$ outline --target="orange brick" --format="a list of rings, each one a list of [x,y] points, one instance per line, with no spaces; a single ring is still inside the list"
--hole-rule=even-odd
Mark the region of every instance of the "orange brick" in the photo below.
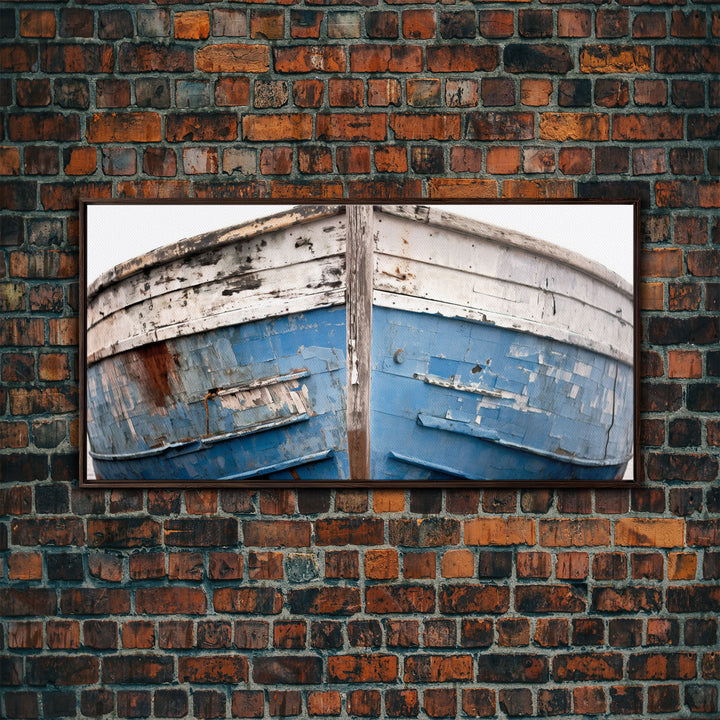
[[[392,512],[403,512],[405,508],[405,490],[373,490],[373,509],[375,513]]]
[[[615,526],[615,544],[619,546],[664,547],[680,547],[684,545],[684,536],[685,524],[683,519],[623,518],[616,521]]]
[[[642,276],[647,277],[676,277],[682,274],[683,252],[681,248],[658,248],[641,251],[640,260],[640,271]]]
[[[217,45],[209,45],[196,51],[196,66],[199,71],[214,73],[222,72],[241,73],[252,73],[267,72],[269,68],[269,47],[264,44],[248,45],[250,44],[229,43]]]
[[[487,157],[486,164],[488,173],[497,174],[513,174],[519,171],[520,163],[520,151],[519,147],[507,147],[501,146],[499,147],[489,147],[487,150]]]
[[[87,138],[90,143],[97,143],[101,144],[117,142],[156,142],[162,140],[160,116],[156,113],[129,112],[127,113],[96,113],[89,117],[87,123]]]
[[[604,44],[602,45],[587,46],[580,51],[580,71],[587,73],[636,73],[649,72],[651,68],[651,47],[640,45],[620,46]]]
[[[532,545],[536,542],[535,524],[532,519],[515,517],[507,518],[481,518],[465,521],[464,526],[464,540],[467,545],[518,545],[523,544]]]
[[[392,549],[371,549],[366,552],[365,557],[365,574],[368,579],[390,579],[398,577],[398,554],[396,550]]]
[[[20,171],[20,157],[19,148],[15,147],[0,147],[0,175],[19,175]]]
[[[697,555],[694,553],[680,552],[674,552],[668,554],[668,567],[667,572],[669,580],[691,580],[695,579],[697,567]]]
[[[39,553],[17,553],[11,554],[8,560],[8,576],[10,580],[38,580],[42,579],[42,555]]]
[[[589,518],[580,519],[558,519],[540,520],[539,545],[554,547],[575,547],[608,545],[610,541],[610,521],[605,519]]]
[[[174,37],[177,39],[195,40],[208,38],[210,30],[210,22],[209,13],[204,11],[188,11],[176,13],[174,23]]]
[[[55,13],[51,10],[21,10],[20,19],[20,34],[22,37],[45,38],[51,38],[55,36],[56,26]]]
[[[520,92],[521,104],[529,106],[536,107],[548,105],[553,88],[552,81],[541,79],[522,79],[520,87]]]
[[[497,182],[493,180],[470,178],[433,178],[427,182],[428,192],[429,196],[435,198],[442,198],[457,199],[466,198],[470,199],[491,198],[498,198],[498,192]]]
[[[441,573],[443,578],[472,577],[474,574],[475,556],[470,550],[464,549],[456,549],[445,552],[441,559]]]
[[[308,693],[307,698],[307,702],[308,714],[312,716],[335,716],[341,714],[341,697],[339,692],[335,691],[313,691]]]
[[[700,352],[695,350],[670,350],[668,353],[668,377],[675,378],[702,378],[702,356]]]
[[[639,289],[640,307],[643,310],[662,310],[664,305],[664,284],[655,282],[642,282]]]
[[[540,117],[539,130],[541,139],[558,141],[573,140],[604,141],[609,139],[609,115],[598,113],[543,113]]]
[[[67,149],[64,153],[64,170],[67,175],[88,175],[95,172],[97,164],[97,150],[93,147],[74,147]]]

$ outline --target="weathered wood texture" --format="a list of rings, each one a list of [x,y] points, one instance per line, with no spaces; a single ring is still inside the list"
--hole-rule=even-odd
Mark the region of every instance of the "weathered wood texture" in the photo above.
[[[372,321],[373,250],[373,210],[371,206],[351,205],[347,207],[348,222],[347,249],[347,352],[348,364],[347,403],[347,421],[350,473],[352,480],[370,480],[370,435],[369,431]]]

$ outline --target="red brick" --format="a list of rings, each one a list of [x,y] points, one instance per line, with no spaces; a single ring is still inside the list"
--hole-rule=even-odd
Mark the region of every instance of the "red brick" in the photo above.
[[[264,715],[264,708],[265,700],[263,690],[235,690],[232,694],[232,717],[247,718],[262,718]]]
[[[78,649],[80,645],[80,623],[76,621],[48,621],[46,627],[46,640],[49,649]]]
[[[347,693],[347,708],[348,712],[351,716],[370,717],[375,717],[380,715],[381,703],[381,693],[377,690],[354,690]]]
[[[131,113],[114,113],[94,114],[88,119],[87,138],[89,142],[98,144],[127,142],[155,142],[161,140],[161,130],[160,115],[153,113],[129,112]]]
[[[91,615],[119,614],[127,614],[130,610],[130,594],[128,590],[117,588],[83,588],[79,589],[65,589],[61,590],[60,606],[63,614]]]
[[[371,159],[370,148],[361,146],[347,147],[343,146],[336,149],[336,161],[338,172],[345,174],[354,174],[369,173],[371,170]]]
[[[639,13],[633,18],[632,33],[633,38],[665,38],[667,32],[666,17],[664,13],[656,12],[648,12],[644,13]]]
[[[478,28],[480,35],[486,38],[503,38],[512,37],[514,30],[514,13],[510,10],[480,10],[478,14]]]
[[[553,678],[556,682],[592,680],[618,680],[622,678],[623,656],[618,653],[600,653],[587,653],[555,654],[552,663],[552,670]]]
[[[76,141],[80,140],[79,116],[75,114],[65,114],[48,112],[36,113],[29,113],[9,114],[7,120],[8,136],[9,140],[26,142],[35,140],[50,141]]]
[[[462,708],[464,713],[470,717],[491,717],[496,715],[496,708],[495,691],[487,688],[464,688],[462,691]]]
[[[666,113],[660,113],[653,115],[644,115],[640,114],[630,115],[615,115],[613,122],[613,140],[658,140],[681,139],[683,135],[683,116]]]
[[[32,621],[28,622],[10,622],[7,626],[7,638],[8,648],[13,649],[35,649],[42,648],[43,644],[43,626],[41,622],[37,621]]]
[[[336,716],[341,714],[341,696],[339,692],[335,691],[310,691],[307,695],[307,708],[309,716]]]
[[[410,39],[428,39],[434,37],[436,29],[435,11],[422,9],[423,10],[406,10],[402,12],[402,29],[403,37]]]
[[[284,520],[247,520],[242,523],[243,527],[244,545],[249,546],[282,547],[310,547],[311,523],[306,521]]]
[[[261,38],[269,40],[281,39],[284,34],[284,12],[281,10],[258,10],[252,9],[250,12],[250,34],[252,38]]]
[[[138,613],[155,614],[176,614],[180,613],[191,614],[203,614],[207,607],[207,598],[201,588],[178,587],[160,587],[156,588],[138,588],[136,592],[136,608]]]
[[[74,545],[79,546],[84,544],[85,536],[82,522],[79,518],[67,517],[47,517],[38,519],[13,519],[10,524],[11,536],[13,544],[30,546],[41,545],[52,545],[61,546]]]
[[[218,79],[215,84],[214,92],[215,104],[220,107],[233,106],[247,106],[249,103],[249,79],[245,77],[224,77]]]
[[[405,553],[403,557],[403,574],[405,578],[412,579],[435,578],[436,572],[436,556],[434,552],[427,552],[423,553]]]
[[[420,72],[423,68],[422,50],[419,46],[403,45],[361,45],[350,47],[350,70],[354,73],[368,72],[372,73],[387,72]]]
[[[695,350],[690,350],[686,351],[680,350],[670,350],[668,353],[668,377],[673,378],[702,378],[702,356],[700,352]]]
[[[562,141],[571,140],[603,141],[609,139],[609,115],[594,113],[543,113],[540,117],[540,139]]]
[[[289,591],[289,600],[291,611],[295,614],[351,615],[358,612],[361,606],[360,593],[357,588],[337,587],[328,587],[324,588],[308,588]]]
[[[230,587],[214,589],[213,598],[214,609],[219,612],[224,612],[248,614],[277,614],[281,611],[283,603],[282,596],[279,591],[273,588],[264,588],[252,587],[236,589]]]
[[[572,38],[589,37],[591,33],[591,22],[592,16],[590,10],[578,9],[559,9],[557,19],[558,27],[558,37],[567,37]]]
[[[431,612],[435,606],[435,594],[433,588],[422,586],[402,585],[404,586],[377,585],[366,588],[366,611],[370,613],[400,613]]]
[[[369,78],[368,83],[368,105],[372,107],[386,107],[390,105],[399,105],[401,101],[401,84],[397,79],[391,78]]]
[[[473,680],[473,666],[472,655],[436,655],[417,654],[405,657],[405,670],[403,678],[405,683],[424,682],[452,682]]]
[[[292,92],[295,105],[299,107],[319,107],[322,103],[324,92],[324,84],[322,80],[314,79],[302,79],[293,81]]]
[[[615,544],[621,546],[641,546],[664,547],[675,547],[684,545],[684,536],[685,522],[679,519],[622,518],[615,521]]]
[[[249,673],[249,666],[248,659],[241,656],[219,655],[202,655],[200,656],[183,656],[178,659],[178,678],[180,682],[203,683],[229,683],[236,684],[240,682],[247,681]]]
[[[489,585],[447,585],[442,588],[439,598],[439,604],[441,612],[454,614],[477,613],[504,613],[509,607],[509,589],[505,587]]]
[[[41,588],[29,588],[23,589],[9,588],[4,590],[0,600],[0,612],[8,617],[44,615],[53,615],[57,613],[57,598],[54,590],[45,590]],[[9,576],[11,580],[39,580],[42,576],[42,558],[38,552],[39,566],[37,559],[27,560],[28,555],[11,555],[8,564],[11,572]],[[13,562],[17,556],[18,561]],[[36,553],[28,553],[32,556]],[[40,573],[36,572],[40,567]]]
[[[341,46],[309,46],[295,45],[294,47],[274,48],[275,70],[281,73],[315,73],[319,72],[338,73],[345,73],[347,62],[345,48]]]
[[[457,704],[456,689],[437,688],[439,689],[426,689],[423,694],[423,706],[426,713],[431,717],[441,718],[444,717],[456,717]]]
[[[586,174],[590,172],[592,165],[592,152],[589,148],[571,147],[562,147],[559,151],[559,168],[562,173],[568,175],[577,175]]]
[[[322,676],[322,660],[315,656],[275,656],[271,657],[255,657],[253,661],[253,671],[252,675],[254,682],[265,684],[289,683],[294,684],[317,684],[321,682]],[[328,675],[331,682],[333,678],[330,663],[342,657],[328,657]]]
[[[386,139],[387,132],[385,115],[380,113],[354,114],[344,113],[335,113],[331,114],[320,114],[317,118],[317,139],[325,141],[382,141]]]
[[[476,72],[480,71],[487,72],[494,70],[499,64],[498,49],[490,45],[464,45],[457,45],[427,46],[427,67],[432,72]]]

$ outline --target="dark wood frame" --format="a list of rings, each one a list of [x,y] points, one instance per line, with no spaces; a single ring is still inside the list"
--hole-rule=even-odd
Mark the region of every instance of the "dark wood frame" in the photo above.
[[[79,204],[79,222],[80,234],[79,257],[80,276],[79,280],[80,322],[79,345],[79,410],[80,416],[79,439],[79,485],[84,488],[106,489],[125,488],[198,488],[198,482],[169,480],[165,481],[87,481],[86,463],[87,451],[87,428],[86,385],[87,373],[86,350],[87,318],[87,208],[91,205],[221,205],[225,204],[266,205],[304,205],[331,204],[354,205],[380,204],[409,205],[415,204],[430,205],[464,204],[469,205],[586,204],[633,205],[633,245],[634,345],[633,352],[633,461],[634,471],[632,480],[594,481],[542,481],[522,480],[441,482],[436,480],[418,481],[395,481],[319,480],[310,482],[244,481],[223,482],[215,480],[199,481],[203,488],[325,487],[360,488],[420,488],[424,487],[465,488],[624,488],[641,486],[643,481],[643,467],[639,444],[640,402],[640,356],[641,322],[638,298],[640,282],[639,259],[641,201],[636,198],[600,200],[571,198],[565,199],[490,199],[444,198],[439,200],[424,198],[372,199],[251,199],[141,199],[129,198],[106,200],[80,198]],[[361,401],[352,412],[358,418],[364,409]],[[348,288],[348,292],[362,293],[363,288]],[[348,257],[348,262],[362,263],[362,259]],[[360,443],[370,442],[368,437]]]

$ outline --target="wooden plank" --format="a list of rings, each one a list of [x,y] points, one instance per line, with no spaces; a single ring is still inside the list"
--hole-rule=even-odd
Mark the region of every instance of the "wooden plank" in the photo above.
[[[365,481],[370,479],[370,434],[369,430],[370,414],[371,345],[372,329],[373,237],[372,206],[347,205],[348,222],[346,274],[347,298],[347,423],[350,480]]]

